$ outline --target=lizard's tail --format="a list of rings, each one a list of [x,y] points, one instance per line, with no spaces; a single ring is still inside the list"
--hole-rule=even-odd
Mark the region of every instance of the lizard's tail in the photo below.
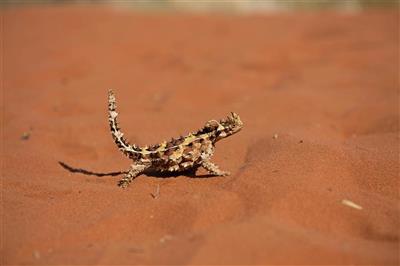
[[[140,149],[134,145],[129,144],[129,142],[123,138],[123,134],[118,126],[117,118],[118,114],[116,111],[116,102],[114,94],[112,90],[110,89],[108,93],[108,104],[109,122],[111,133],[114,140],[119,149],[120,150],[128,157],[132,159],[136,158]]]

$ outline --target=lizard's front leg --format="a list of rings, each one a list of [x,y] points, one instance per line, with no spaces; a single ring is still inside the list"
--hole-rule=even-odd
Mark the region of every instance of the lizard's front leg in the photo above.
[[[147,168],[145,165],[141,164],[133,164],[132,163],[131,168],[125,176],[119,181],[118,186],[123,187],[121,188],[126,188],[133,179],[142,173]]]
[[[217,165],[213,163],[208,160],[206,160],[201,163],[202,167],[206,169],[210,174],[218,176],[225,176],[230,175],[230,172],[226,171],[221,171]]]

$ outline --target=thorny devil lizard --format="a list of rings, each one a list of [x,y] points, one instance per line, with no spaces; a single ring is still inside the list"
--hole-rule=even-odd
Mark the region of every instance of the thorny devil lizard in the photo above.
[[[155,145],[147,147],[139,147],[128,142],[123,136],[124,135],[120,130],[117,121],[116,103],[113,91],[109,89],[108,102],[109,124],[113,139],[121,152],[122,152],[129,158],[133,160],[130,170],[126,172],[126,175],[119,181],[118,185],[125,189],[133,179],[147,170],[159,172],[181,172],[191,170],[196,170],[201,166],[207,170],[211,175],[222,176],[229,175],[229,172],[220,170],[219,167],[210,161],[210,157],[213,155],[216,142],[233,134],[241,130],[243,124],[238,115],[232,112],[227,118],[219,121],[215,120],[211,120],[206,123],[203,128],[194,133],[191,133],[183,137],[174,138],[167,142],[165,141]]]

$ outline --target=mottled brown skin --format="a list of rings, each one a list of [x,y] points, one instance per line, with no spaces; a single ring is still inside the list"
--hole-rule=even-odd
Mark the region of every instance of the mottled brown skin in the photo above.
[[[211,156],[213,155],[216,142],[222,139],[240,131],[243,125],[238,115],[232,112],[227,118],[219,121],[213,120],[208,121],[203,128],[198,131],[176,139],[172,139],[168,142],[164,141],[159,144],[148,147],[140,147],[130,144],[127,140],[123,138],[123,134],[118,126],[115,97],[113,91],[109,89],[108,103],[109,119],[110,129],[114,140],[119,149],[129,158],[133,160],[133,164],[128,172],[119,182],[120,187],[126,188],[133,179],[145,171],[150,170],[160,172],[177,172],[191,170],[195,170],[201,166],[208,171],[211,175],[222,176],[229,175],[229,172],[220,170],[219,167],[210,161]]]

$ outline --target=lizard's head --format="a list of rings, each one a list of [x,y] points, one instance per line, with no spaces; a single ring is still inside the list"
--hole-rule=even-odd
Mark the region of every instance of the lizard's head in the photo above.
[[[227,116],[227,118],[219,121],[213,120],[208,121],[205,126],[204,129],[209,132],[213,134],[214,143],[215,142],[233,134],[234,134],[241,130],[243,126],[243,124],[240,118],[236,113],[232,112],[231,113],[231,114]]]

